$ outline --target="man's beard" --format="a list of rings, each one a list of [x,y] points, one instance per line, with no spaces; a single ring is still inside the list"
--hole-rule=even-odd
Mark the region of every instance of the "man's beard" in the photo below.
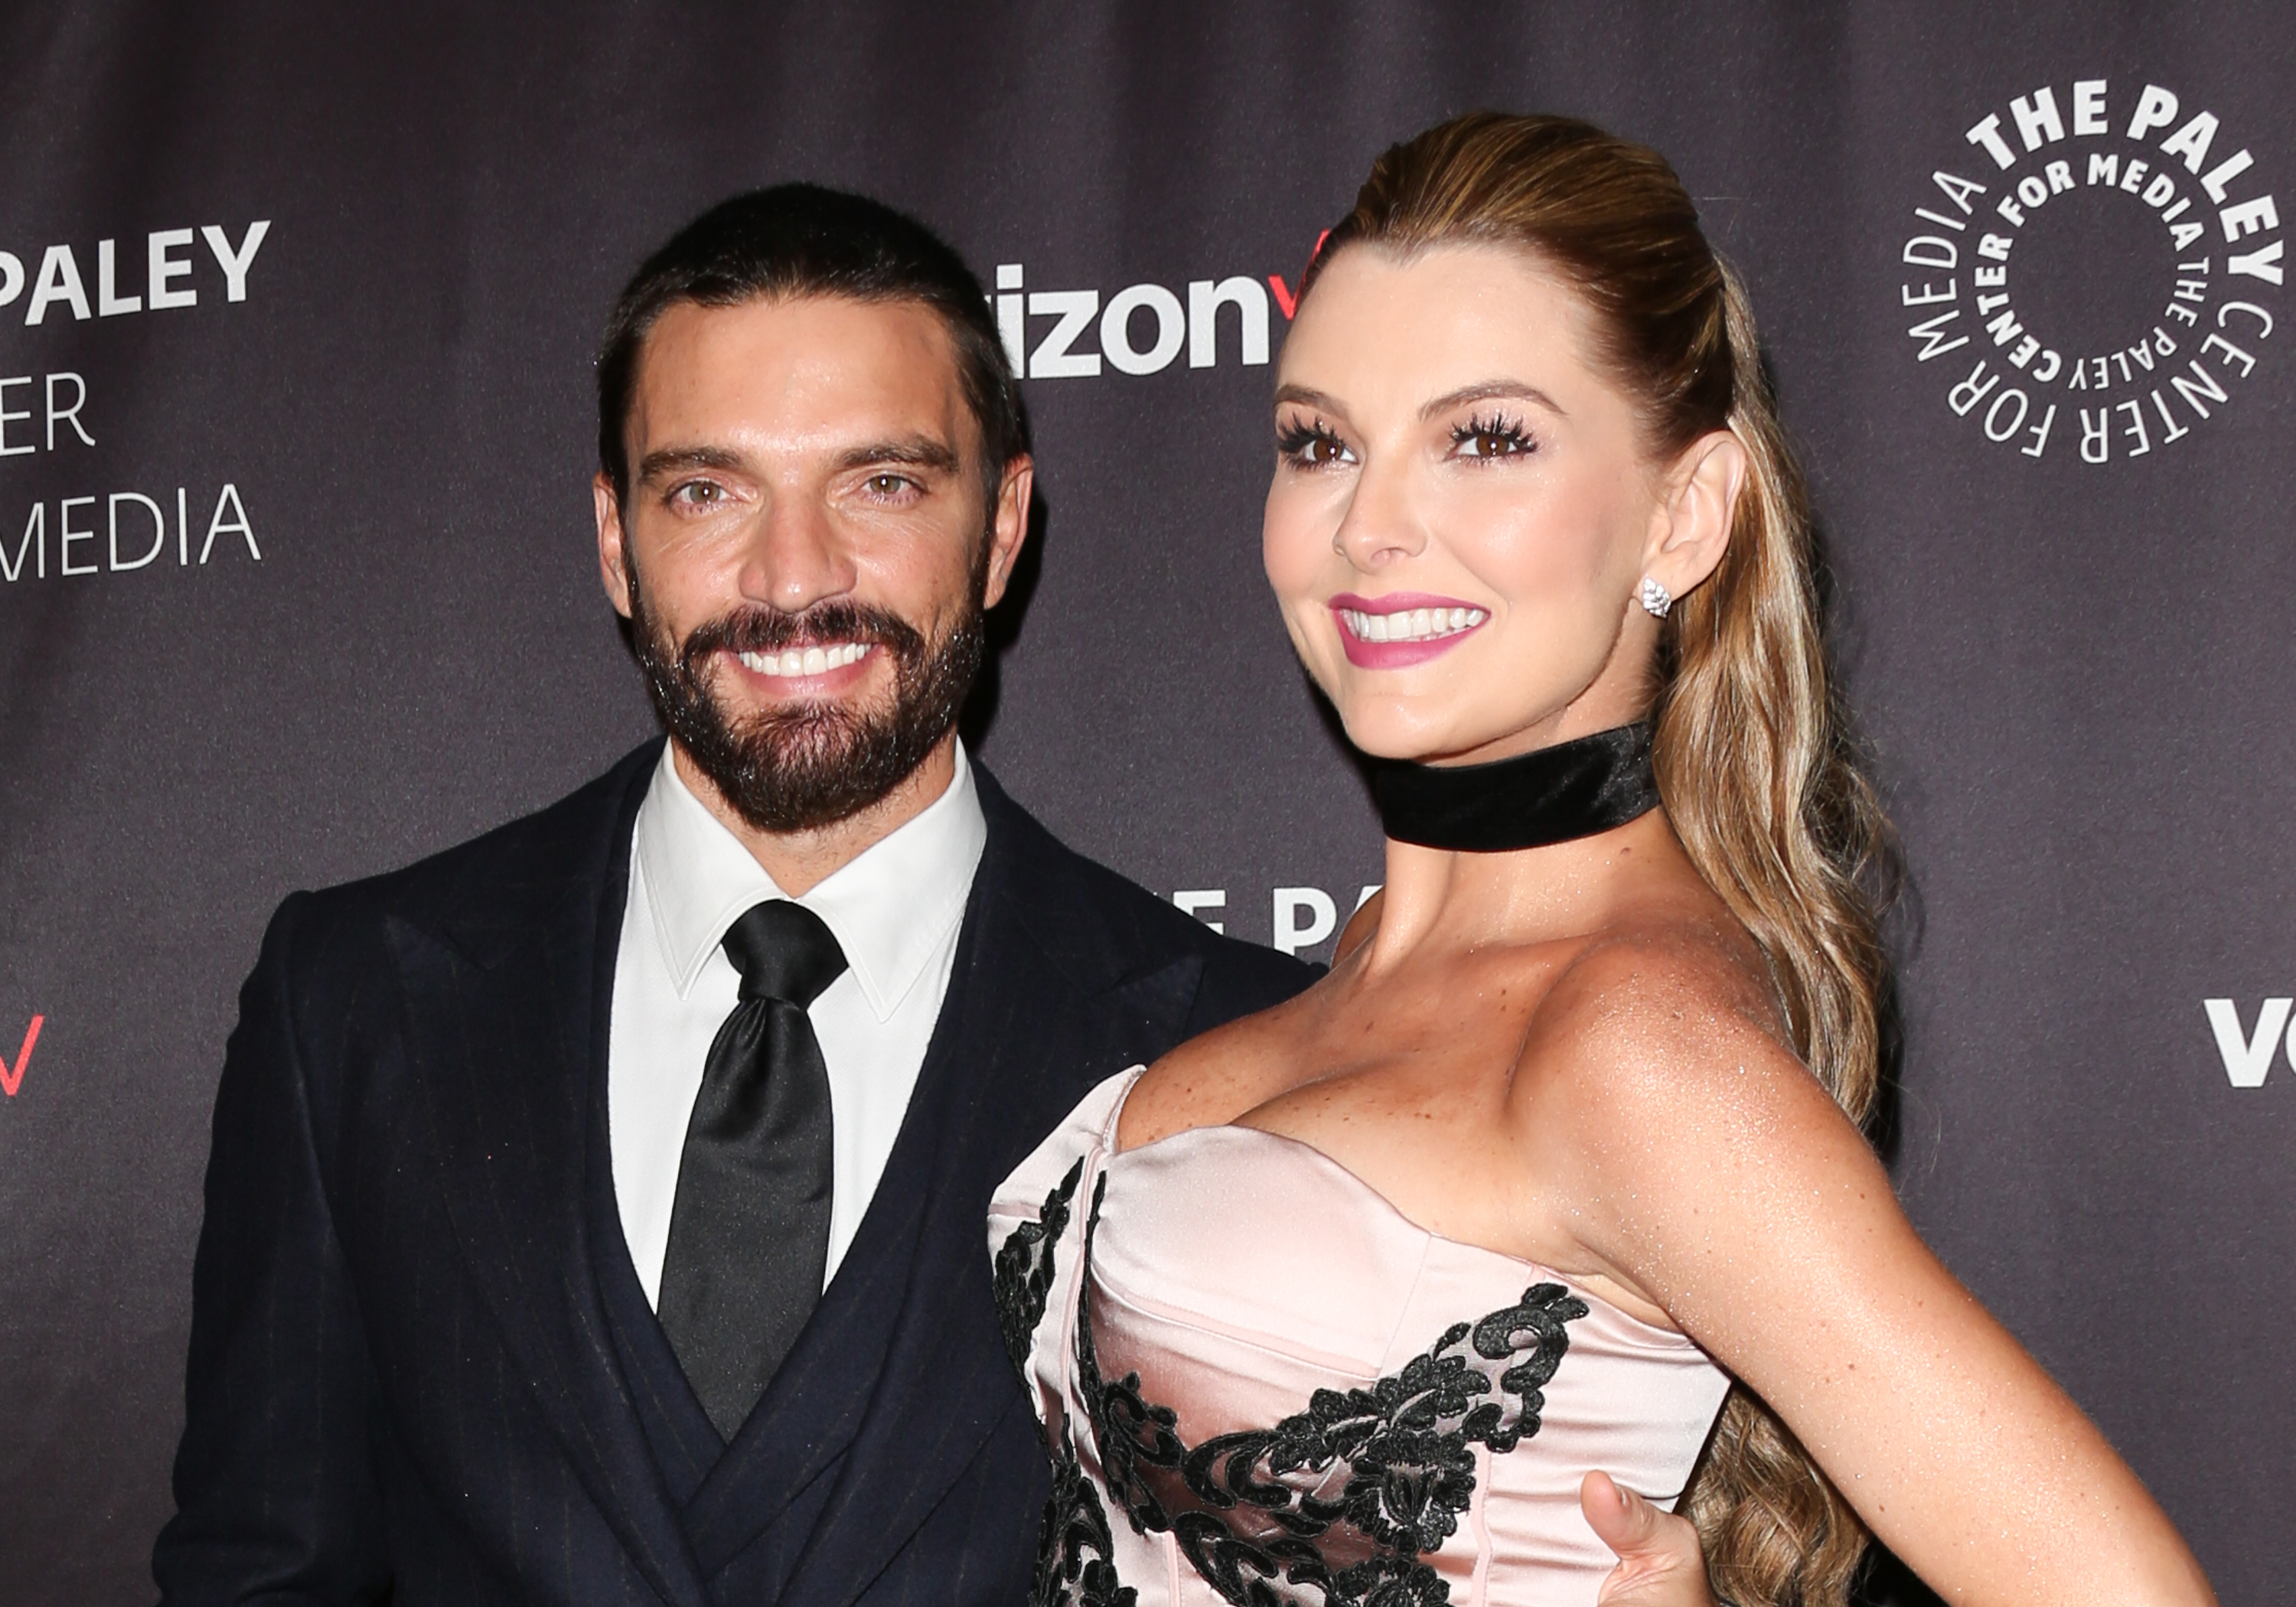
[[[850,817],[882,799],[911,775],[954,726],[983,661],[986,542],[961,613],[936,641],[887,610],[836,599],[794,614],[763,605],[746,606],[704,624],[677,644],[648,607],[634,566],[626,562],[634,644],[655,708],[670,734],[740,817],[758,831],[783,833],[816,830]],[[731,714],[711,692],[712,664],[719,652],[762,653],[840,642],[868,644],[891,660],[895,676],[891,704],[857,709],[825,701],[741,715]]]

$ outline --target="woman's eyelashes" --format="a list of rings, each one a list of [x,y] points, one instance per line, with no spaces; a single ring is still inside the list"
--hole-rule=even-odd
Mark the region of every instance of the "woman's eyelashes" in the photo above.
[[[1480,463],[1528,455],[1538,451],[1538,442],[1520,420],[1496,413],[1474,415],[1451,427],[1448,431],[1449,456]],[[1294,417],[1280,422],[1276,432],[1279,458],[1289,466],[1304,471],[1356,463],[1358,454],[1328,424],[1320,418]]]
[[[1354,461],[1354,453],[1324,421],[1295,418],[1280,422],[1277,432],[1277,444],[1280,459],[1291,466],[1302,469],[1316,469]]]
[[[1453,427],[1450,433],[1455,456],[1481,461],[1524,455],[1537,450],[1537,442],[1520,422],[1499,414],[1473,416]]]

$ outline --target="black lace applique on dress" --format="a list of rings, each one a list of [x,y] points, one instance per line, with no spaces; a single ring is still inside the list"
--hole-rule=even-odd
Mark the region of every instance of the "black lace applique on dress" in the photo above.
[[[1080,1465],[1066,1426],[1039,1425],[1053,1463],[1054,1484],[1042,1517],[1037,1561],[1028,1607],[1136,1607],[1137,1592],[1120,1584],[1112,1563],[1112,1534],[1098,1490]],[[1022,1223],[1009,1235],[994,1258],[994,1293],[998,1322],[1010,1360],[1032,1393],[1036,1383],[1028,1377],[1028,1360],[1035,1331],[1044,1316],[1054,1273],[1054,1251],[1071,1218],[1072,1204],[1085,1163],[1080,1157],[1043,1202],[1037,1221]]]
[[[1070,1221],[1073,1198],[1085,1164],[1081,1156],[1044,1201],[1037,1222],[1018,1225],[996,1254],[993,1278],[996,1309],[1009,1358],[1026,1383],[1027,1362],[1033,1334],[1044,1314],[1054,1273],[1054,1249]]]
[[[1111,1559],[1113,1541],[1107,1516],[1093,1480],[1083,1472],[1066,1431],[1053,1452],[1054,1487],[1043,1517],[1036,1568],[1028,1607],[1136,1607],[1137,1591],[1120,1583]]]
[[[1450,1588],[1420,1557],[1442,1547],[1470,1505],[1476,1483],[1474,1445],[1502,1455],[1538,1431],[1544,1388],[1570,1347],[1566,1323],[1586,1316],[1590,1308],[1557,1283],[1532,1284],[1518,1304],[1450,1327],[1432,1347],[1367,1389],[1316,1390],[1306,1409],[1270,1428],[1222,1435],[1190,1448],[1177,1433],[1177,1412],[1144,1398],[1136,1373],[1112,1381],[1101,1375],[1090,1321],[1090,1263],[1106,1179],[1101,1177],[1086,1227],[1075,1345],[1079,1382],[1110,1492],[1138,1532],[1171,1532],[1200,1575],[1235,1607],[1441,1607]]]

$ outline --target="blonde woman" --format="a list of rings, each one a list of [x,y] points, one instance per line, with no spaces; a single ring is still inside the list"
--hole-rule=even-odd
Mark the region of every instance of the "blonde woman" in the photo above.
[[[1101,1087],[1000,1191],[990,1226],[1008,1341],[1034,1389],[1058,1469],[1037,1597],[1081,1603],[1592,1603],[1621,1587],[1578,1503],[1611,1498],[1597,1468],[1697,1521],[1718,1593],[1747,1606],[1842,1603],[1870,1531],[1955,1603],[2201,1604],[2214,1599],[2187,1548],[2091,1423],[1920,1242],[1858,1127],[1874,1097],[1882,956],[1859,875],[1886,829],[1833,725],[1812,588],[1804,495],[1759,369],[1752,315],[1662,158],[1577,121],[1475,114],[1386,152],[1311,268],[1279,371],[1264,560],[1296,649],[1374,769],[1388,841],[1386,888],[1349,926],[1331,975],[1297,1000],[1215,1032]]]

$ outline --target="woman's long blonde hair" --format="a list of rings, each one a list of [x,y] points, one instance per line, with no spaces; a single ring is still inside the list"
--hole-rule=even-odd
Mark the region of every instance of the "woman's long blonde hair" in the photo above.
[[[1676,603],[1663,627],[1654,703],[1656,775],[1668,817],[1696,866],[1763,947],[1797,1051],[1841,1107],[1862,1125],[1876,1100],[1887,964],[1878,930],[1877,873],[1888,863],[1889,830],[1871,788],[1856,766],[1828,681],[1805,483],[1779,422],[1744,289],[1704,240],[1690,195],[1659,153],[1572,119],[1481,113],[1458,117],[1387,151],[1374,165],[1351,212],[1327,236],[1302,283],[1303,298],[1336,250],[1358,242],[1404,255],[1446,243],[1489,243],[1521,250],[1569,282],[1597,315],[1597,359],[1636,402],[1650,453],[1665,462],[1706,432],[1730,429],[1750,461],[1726,556],[1708,581]],[[1742,1385],[1733,1388],[1684,1501],[1701,1534],[1715,1592],[1750,1607],[1833,1607],[1845,1602],[1868,1536],[1854,1513],[1770,1408]]]

